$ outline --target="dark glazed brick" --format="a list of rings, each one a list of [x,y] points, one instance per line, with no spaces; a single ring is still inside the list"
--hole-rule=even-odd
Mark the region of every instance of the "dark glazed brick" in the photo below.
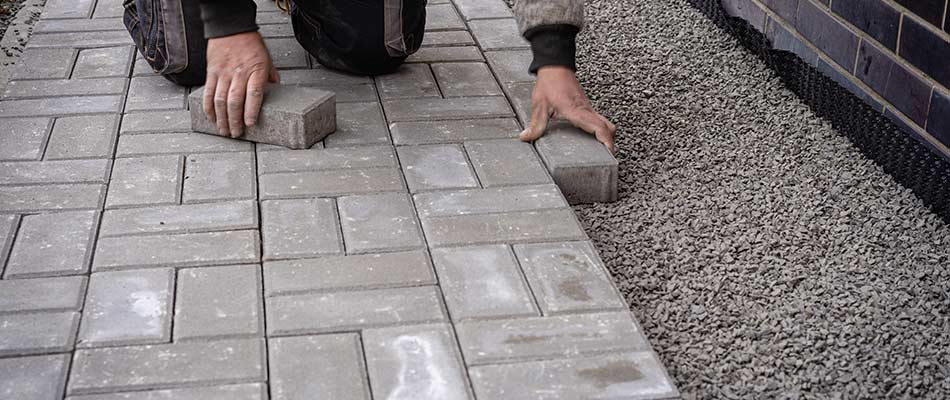
[[[831,6],[833,12],[839,15],[893,51],[896,47],[898,30],[900,21],[900,13],[894,7],[882,0],[836,0]]]
[[[854,60],[858,45],[858,39],[854,34],[825,11],[809,1],[800,1],[796,27],[800,34],[829,56],[837,63],[850,71],[854,65]]]
[[[866,41],[862,41],[859,50],[855,72],[855,76],[862,81],[879,94],[883,95],[885,91],[887,80],[895,63],[893,59],[880,49]]]
[[[917,15],[938,27],[941,25],[941,20],[944,14],[944,11],[946,0],[896,0],[897,3],[905,7],[915,14]]]
[[[946,87],[950,87],[950,42],[912,18],[904,18],[899,55],[931,77]]]
[[[849,74],[841,71],[829,62],[823,59],[818,59],[817,69],[825,75],[831,78],[841,86],[847,89],[872,107],[877,110],[881,110],[883,106],[880,102],[873,98],[866,90],[859,86],[853,81],[853,77]]]
[[[883,97],[919,126],[924,126],[927,115],[932,88],[927,82],[902,66],[898,64],[894,64],[889,75],[886,86],[884,90]]]
[[[794,24],[798,10],[799,4],[799,0],[763,0],[762,2],[770,9],[790,24]]]
[[[935,90],[932,97],[930,106],[929,119],[927,123],[927,131],[944,144],[950,146],[950,95],[940,92]]]
[[[787,51],[795,54],[810,65],[814,65],[818,58],[818,54],[797,36],[787,29],[783,23],[774,19],[770,18],[767,23],[766,36],[775,50]]]

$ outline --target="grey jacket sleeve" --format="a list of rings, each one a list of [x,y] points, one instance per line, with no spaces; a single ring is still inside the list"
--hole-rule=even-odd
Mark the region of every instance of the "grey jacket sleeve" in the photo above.
[[[515,0],[514,10],[521,32],[530,43],[533,55],[533,60],[529,68],[530,73],[535,73],[542,67],[556,65],[576,70],[576,36],[583,27],[584,23],[584,5],[583,0]]]

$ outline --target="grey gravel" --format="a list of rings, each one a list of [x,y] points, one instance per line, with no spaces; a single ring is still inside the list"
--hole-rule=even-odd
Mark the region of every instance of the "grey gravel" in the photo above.
[[[587,9],[589,26],[579,40],[579,75],[596,108],[619,125],[620,202],[575,208],[646,333],[686,399],[780,398],[795,399],[925,398],[942,399],[950,396],[950,229],[917,200],[782,87],[775,75],[683,0],[589,0]]]

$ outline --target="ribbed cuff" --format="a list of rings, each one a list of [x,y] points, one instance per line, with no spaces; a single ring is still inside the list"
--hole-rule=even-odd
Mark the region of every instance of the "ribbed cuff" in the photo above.
[[[576,71],[576,38],[579,28],[573,25],[565,24],[554,24],[537,26],[525,32],[525,38],[530,41],[533,55],[533,60],[528,71],[535,75],[541,67],[554,65],[567,67]]]
[[[221,37],[247,32],[257,31],[258,27],[256,23],[256,5],[253,0],[202,0],[200,5],[205,37],[206,39]]]

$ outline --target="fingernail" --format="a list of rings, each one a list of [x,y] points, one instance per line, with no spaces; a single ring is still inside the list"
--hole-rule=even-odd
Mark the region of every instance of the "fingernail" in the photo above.
[[[250,119],[247,121],[247,125],[249,126],[253,126],[256,125],[257,121],[256,119]]]

